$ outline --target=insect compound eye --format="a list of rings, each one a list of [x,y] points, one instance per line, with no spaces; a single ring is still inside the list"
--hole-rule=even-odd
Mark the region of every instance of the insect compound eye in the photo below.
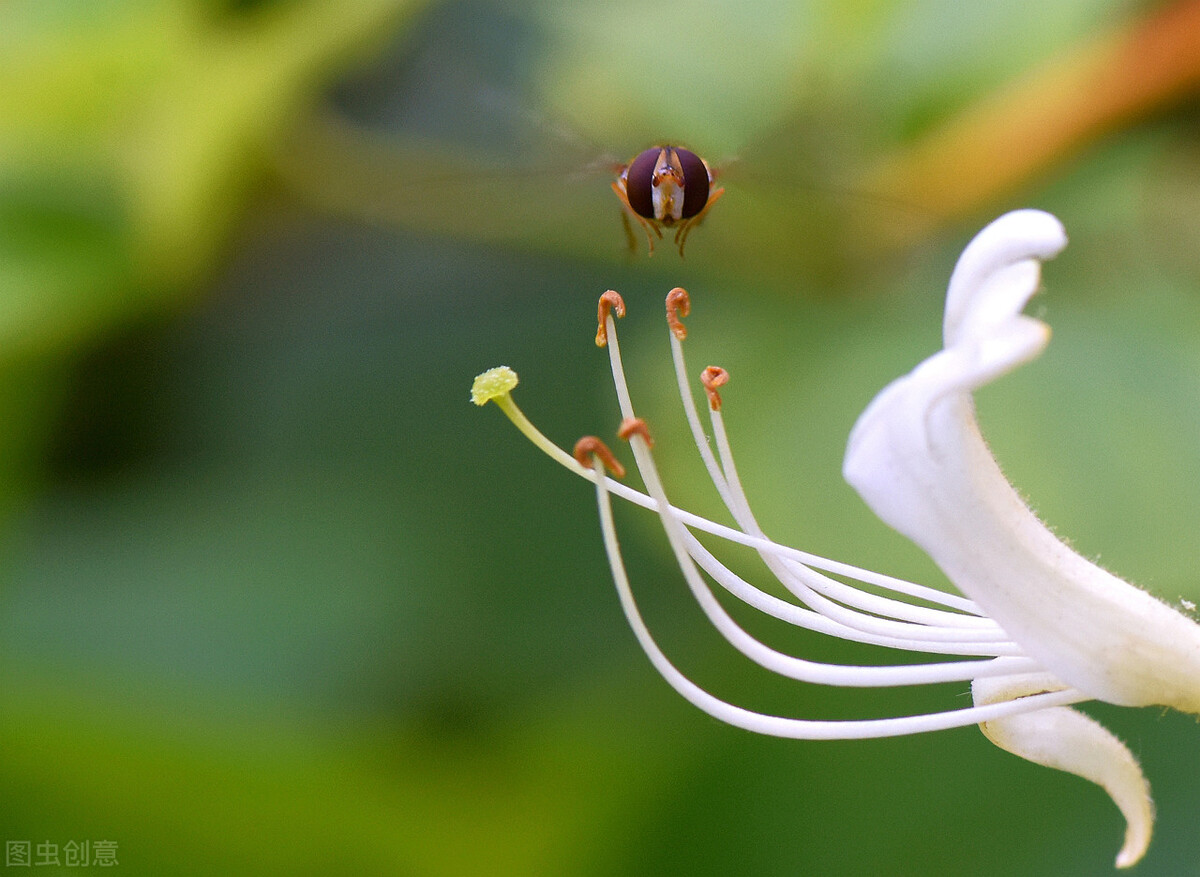
[[[689,150],[676,147],[674,150],[683,173],[684,185],[684,199],[681,214],[681,219],[688,219],[700,213],[708,203],[710,187],[709,172],[703,160],[697,155]],[[638,157],[640,161],[645,153]]]
[[[654,147],[641,152],[628,166],[626,172],[626,196],[633,211],[638,215],[647,219],[655,219],[655,214],[652,190],[652,181],[655,169],[663,150],[659,147]],[[692,156],[698,161],[698,157]]]

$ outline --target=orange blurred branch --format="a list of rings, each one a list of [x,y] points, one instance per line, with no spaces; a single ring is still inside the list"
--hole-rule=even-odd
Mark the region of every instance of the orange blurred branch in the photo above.
[[[928,211],[930,225],[980,209],[1022,184],[1039,176],[1104,135],[1174,104],[1200,86],[1200,0],[1179,0],[1058,57],[961,112],[906,151],[878,166],[865,184],[868,190],[883,193]]]

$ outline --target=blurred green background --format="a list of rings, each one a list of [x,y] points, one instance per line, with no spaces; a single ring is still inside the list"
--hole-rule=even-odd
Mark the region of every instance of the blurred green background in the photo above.
[[[623,621],[602,555],[591,491],[535,452],[495,411],[468,404],[471,377],[503,362],[521,373],[518,403],[561,445],[617,424],[605,357],[591,343],[596,295],[616,287],[631,309],[621,331],[635,389],[679,501],[714,514],[673,398],[661,297],[675,284],[692,291],[690,356],[731,370],[725,413],[747,488],[769,533],[805,549],[937,584],[927,560],[873,518],[838,475],[847,431],[873,393],[939,346],[941,295],[959,249],[982,224],[1012,206],[1053,210],[1073,237],[1032,306],[1056,331],[1046,356],[979,395],[983,427],[1005,468],[1039,513],[1082,552],[1169,600],[1200,600],[1195,533],[1200,525],[1200,110],[1190,78],[1076,135],[1020,108],[1103,106],[1113,90],[1069,91],[1057,77],[1123,56],[1108,49],[1160,15],[1200,52],[1200,36],[1168,16],[1196,5],[1086,0],[968,4],[941,1],[618,3],[359,0],[11,0],[0,5],[0,676],[0,840],[45,843],[115,840],[120,871],[137,874],[658,875],[1088,875],[1109,873],[1124,825],[1102,791],[995,750],[975,728],[880,742],[798,743],[759,738],[716,724],[677,698],[650,668]],[[652,628],[687,673],[745,706],[805,717],[885,716],[962,705],[965,687],[850,693],[779,682],[732,653],[690,604],[653,519],[621,509],[625,549]],[[727,192],[680,259],[670,246],[629,257],[605,168],[664,138],[682,140],[727,169]],[[1158,802],[1158,833],[1138,874],[1200,874],[1200,730],[1191,716],[1090,706],[1140,757]],[[1060,144],[1012,180],[929,159],[933,185],[897,182],[897,162],[973,107],[1020,142]],[[870,662],[880,655],[744,620],[776,644],[815,658]],[[990,102],[1016,81],[1038,100]]]

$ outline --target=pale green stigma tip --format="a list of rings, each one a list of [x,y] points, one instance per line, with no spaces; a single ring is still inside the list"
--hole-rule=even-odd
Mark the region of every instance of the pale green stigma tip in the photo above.
[[[518,385],[518,377],[515,371],[506,366],[498,366],[478,375],[474,380],[471,392],[471,401],[478,406],[483,406],[489,401],[508,394]]]

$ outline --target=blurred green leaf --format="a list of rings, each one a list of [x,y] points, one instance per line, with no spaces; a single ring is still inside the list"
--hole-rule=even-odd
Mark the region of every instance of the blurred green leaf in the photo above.
[[[359,0],[349,3],[286,1],[221,15],[209,5],[177,0],[83,4],[54,0],[6,3],[0,46],[0,349],[6,353],[56,349],[145,310],[170,304],[213,261],[259,170],[263,148],[352,54],[389,32],[421,4],[401,0]]]

